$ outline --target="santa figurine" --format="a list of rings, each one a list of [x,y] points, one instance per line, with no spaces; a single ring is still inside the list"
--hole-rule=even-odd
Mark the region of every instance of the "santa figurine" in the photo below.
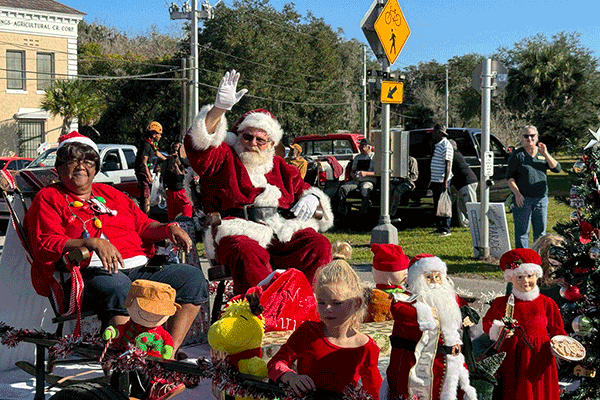
[[[303,272],[310,283],[317,269],[331,261],[331,245],[326,237],[319,233],[333,227],[333,216],[329,198],[323,191],[304,182],[297,167],[287,164],[283,158],[275,155],[275,148],[283,136],[283,128],[268,110],[258,109],[244,113],[235,125],[229,130],[225,114],[247,93],[246,89],[236,90],[240,74],[233,70],[226,73],[219,85],[214,105],[203,106],[183,141],[191,166],[199,176],[202,204],[205,213],[219,212],[223,222],[214,229],[207,229],[204,244],[208,257],[230,268],[236,294],[242,294],[263,280],[275,269],[295,268]]]
[[[372,267],[372,271],[373,279],[376,285],[371,294],[366,316],[364,322],[378,322],[387,321],[392,319],[391,310],[392,299],[401,300],[405,300],[409,297],[405,294],[405,285],[409,261],[409,257],[405,255],[401,246],[394,244],[385,244],[373,243],[370,248],[374,255]]]
[[[513,400],[559,400],[559,388],[556,362],[550,348],[550,338],[556,335],[566,335],[559,309],[554,301],[540,292],[537,281],[543,274],[540,256],[533,249],[519,248],[504,253],[499,262],[506,281],[512,283],[512,293],[495,299],[483,319],[483,329],[496,344],[496,349],[501,352],[506,352],[506,357],[497,373],[499,384],[494,393],[494,399]]]
[[[466,306],[465,302],[457,296],[452,284],[447,277],[447,266],[441,259],[429,254],[421,254],[414,257],[409,264],[407,283],[409,297],[405,300],[395,300],[392,305],[394,324],[391,340],[392,349],[387,374],[389,389],[388,399],[408,398],[413,395],[420,399],[443,400],[454,400],[458,398],[473,400],[477,398],[476,389],[470,384],[469,374],[462,351],[462,336],[463,326],[471,326],[474,322],[468,317],[462,317],[461,306]]]

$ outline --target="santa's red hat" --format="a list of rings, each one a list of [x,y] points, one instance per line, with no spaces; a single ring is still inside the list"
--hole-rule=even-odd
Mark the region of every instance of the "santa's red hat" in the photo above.
[[[394,244],[383,244],[373,243],[371,246],[371,250],[374,255],[372,268],[372,272],[375,283],[389,285],[401,284],[406,274],[400,271],[408,269],[410,258],[405,255],[401,246]]]
[[[276,146],[284,135],[281,126],[272,114],[272,113],[265,109],[256,109],[244,113],[230,131],[237,135],[240,132],[249,127],[257,128],[264,130]]]
[[[503,254],[500,259],[500,267],[504,274],[505,281],[509,281],[516,276],[521,275],[536,274],[538,278],[543,277],[543,271],[541,267],[541,257],[536,251],[526,248],[518,248],[509,251]]]
[[[72,131],[71,133],[59,137],[59,142],[58,149],[69,143],[73,143],[76,142],[87,145],[91,147],[99,154],[99,150],[97,146],[90,138],[80,134],[76,131]]]
[[[447,275],[447,264],[439,258],[430,254],[424,253],[415,256],[410,260],[407,281],[408,286],[413,286],[417,279],[424,274],[432,272],[440,272],[443,276]]]

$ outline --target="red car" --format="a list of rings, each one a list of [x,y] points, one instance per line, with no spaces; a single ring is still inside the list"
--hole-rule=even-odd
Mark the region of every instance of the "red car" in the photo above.
[[[14,157],[0,157],[0,169],[5,170],[20,170],[26,167],[34,159],[30,158],[20,157],[12,156]]]

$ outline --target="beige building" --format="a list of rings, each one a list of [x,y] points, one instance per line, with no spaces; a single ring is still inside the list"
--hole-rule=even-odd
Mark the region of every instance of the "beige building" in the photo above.
[[[0,0],[0,156],[13,155],[35,157],[37,149],[42,142],[57,142],[62,121],[60,117],[54,118],[39,107],[44,94],[44,89],[55,79],[64,79],[77,76],[77,26],[85,14],[72,8],[52,0]]]

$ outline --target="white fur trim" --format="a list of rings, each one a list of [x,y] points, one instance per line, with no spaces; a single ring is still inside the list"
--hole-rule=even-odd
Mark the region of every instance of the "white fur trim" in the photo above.
[[[517,299],[524,301],[531,301],[536,299],[540,294],[540,290],[538,286],[537,286],[528,292],[522,292],[513,288],[512,292]]]
[[[204,236],[204,245],[207,256],[211,259],[217,258],[214,246],[214,241],[218,245],[222,238],[229,236],[238,235],[246,236],[257,241],[261,247],[266,248],[270,243],[273,236],[273,232],[271,228],[267,226],[239,218],[224,219],[218,228],[216,236],[213,238],[211,229],[206,229]]]
[[[74,137],[67,139],[66,139],[59,144],[57,148],[58,149],[69,143],[75,143],[75,142],[87,145],[91,147],[95,150],[95,152],[99,154],[99,150],[95,142],[94,142],[89,138],[83,135],[78,136]]]
[[[499,339],[502,328],[505,326],[503,322],[499,320],[494,320],[490,328],[489,336],[492,341],[496,341]]]
[[[468,371],[465,365],[464,355],[461,353],[455,356],[453,355],[446,355],[446,371],[440,395],[440,399],[449,400],[453,400],[457,399],[458,390],[459,386],[465,393],[464,400],[476,400],[477,396],[475,388],[470,385]]]
[[[266,183],[265,190],[256,197],[253,204],[257,206],[266,206],[277,207],[279,204],[279,200],[282,194],[279,188],[273,185],[267,184]]]
[[[512,269],[506,269],[504,272],[504,277],[506,282],[508,282],[517,275],[521,275],[536,274],[539,279],[543,276],[543,272],[542,267],[538,265],[533,263],[522,263],[518,268]]]
[[[301,221],[299,218],[285,219],[281,215],[277,214],[265,220],[264,223],[270,227],[281,242],[289,242],[294,234],[298,231],[307,228],[312,228],[316,231],[318,231],[318,222],[313,218],[306,221]]]
[[[187,134],[191,137],[193,145],[196,149],[204,150],[210,147],[217,147],[224,141],[227,131],[227,122],[224,114],[218,124],[214,134],[209,134],[206,128],[205,120],[209,110],[212,108],[212,105],[205,105],[199,112]]]
[[[281,139],[283,135],[283,131],[280,125],[277,120],[271,117],[267,114],[262,112],[255,112],[246,116],[243,121],[239,124],[237,128],[237,132],[242,132],[245,128],[250,127],[261,129],[265,131],[274,143],[276,146]]]
[[[319,199],[320,205],[323,210],[323,218],[320,220],[318,220],[318,230],[316,227],[315,230],[319,231],[324,232],[331,228],[334,223],[334,215],[332,210],[330,198],[320,189],[315,187],[311,187],[302,193],[303,196],[311,194],[316,196]]]
[[[448,346],[452,346],[456,344],[460,344],[462,345],[460,330],[455,327],[450,327],[450,329],[444,329],[444,327],[442,323],[442,328],[443,338],[444,344]]]
[[[237,140],[237,136],[235,133],[231,132],[227,132],[224,140],[229,146],[233,147],[235,143]]]
[[[407,278],[407,282],[409,286],[412,286],[416,279],[426,273],[436,271],[440,273],[445,276],[447,275],[447,264],[438,257],[426,257],[418,260],[409,268]]]
[[[417,321],[419,325],[419,329],[423,332],[427,330],[433,330],[437,328],[437,323],[433,315],[431,307],[427,304],[421,301],[416,301],[413,305],[417,312]]]

